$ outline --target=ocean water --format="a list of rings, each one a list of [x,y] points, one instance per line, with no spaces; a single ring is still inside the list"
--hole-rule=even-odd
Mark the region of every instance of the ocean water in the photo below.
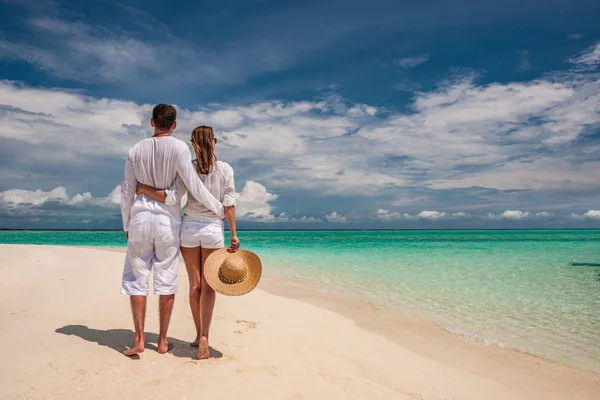
[[[451,332],[488,344],[535,354],[560,362],[600,372],[600,231],[555,231],[244,231],[239,233],[243,248],[257,252],[262,258],[266,274],[302,281],[320,290],[333,292],[370,303],[388,312],[399,311],[418,315],[434,322]],[[73,232],[1,231],[0,243],[48,244],[98,246],[126,246],[123,232]]]

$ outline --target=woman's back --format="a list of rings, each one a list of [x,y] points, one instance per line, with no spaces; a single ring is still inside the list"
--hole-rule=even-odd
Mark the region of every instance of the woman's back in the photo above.
[[[213,164],[211,171],[207,175],[201,174],[198,175],[199,179],[203,182],[206,187],[216,199],[222,202],[224,206],[235,206],[235,190],[233,169],[227,162],[217,161]],[[188,198],[187,203],[183,210],[184,214],[190,216],[211,218],[218,219],[218,217],[209,209],[188,194]],[[195,169],[197,166],[195,159],[193,162]]]

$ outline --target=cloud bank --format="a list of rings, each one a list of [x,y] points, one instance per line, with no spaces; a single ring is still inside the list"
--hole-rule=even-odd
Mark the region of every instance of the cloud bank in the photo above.
[[[600,125],[600,43],[568,59],[572,67],[528,81],[481,84],[474,74],[455,75],[427,91],[415,91],[407,109],[399,110],[352,102],[334,95],[306,101],[262,101],[240,105],[211,104],[190,109],[180,108],[176,136],[186,141],[196,123],[212,124],[219,138],[218,156],[234,165],[237,179],[245,184],[238,196],[240,217],[264,222],[314,218],[332,222],[350,221],[353,215],[371,216],[379,208],[378,220],[395,221],[409,216],[423,220],[441,220],[491,213],[495,218],[518,220],[543,216],[516,209],[524,205],[501,203],[531,197],[532,204],[540,198],[551,199],[544,210],[566,210],[575,200],[595,197],[600,191],[600,162],[596,157],[600,144],[594,134]],[[17,198],[31,197],[31,206],[52,202],[67,206],[102,206],[83,182],[89,179],[101,180],[97,171],[108,171],[102,182],[113,187],[121,180],[123,158],[131,144],[150,134],[149,118],[152,105],[114,99],[90,97],[76,91],[51,88],[33,88],[18,82],[0,81],[0,137],[5,145],[0,150],[3,198],[7,208]],[[336,207],[334,211],[324,206],[310,214],[278,206],[291,197],[302,200],[316,198],[361,200],[360,209],[353,212]],[[40,28],[67,32],[88,29],[66,26],[47,20],[39,20]],[[451,198],[460,195],[450,207],[440,207],[442,197]],[[82,193],[69,197],[66,190]],[[574,200],[564,200],[565,192]]]

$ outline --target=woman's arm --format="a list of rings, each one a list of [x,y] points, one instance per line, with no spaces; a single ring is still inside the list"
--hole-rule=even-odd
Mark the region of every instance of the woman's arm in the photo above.
[[[240,242],[238,238],[237,239],[235,212],[235,194],[234,173],[232,167],[225,163],[225,183],[223,203],[225,214],[229,227],[231,235],[231,242],[228,251],[230,252],[234,252],[238,250],[240,246]]]
[[[236,227],[235,210],[235,206],[224,206],[225,214],[228,224],[231,235],[231,241],[229,246],[228,251],[233,253],[238,250],[240,246],[240,242],[237,236]]]
[[[166,190],[162,189],[157,189],[144,184],[138,183],[136,194],[140,195],[143,194],[148,196],[156,200],[165,203],[167,196]]]
[[[139,183],[136,192],[137,195],[144,194],[148,196],[169,206],[175,205],[180,203],[183,196],[187,193],[187,189],[180,178],[177,177],[172,187],[168,189],[159,189],[146,185]]]

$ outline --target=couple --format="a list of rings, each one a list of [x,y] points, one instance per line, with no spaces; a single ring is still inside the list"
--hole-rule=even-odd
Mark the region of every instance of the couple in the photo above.
[[[164,354],[173,346],[167,342],[167,332],[176,293],[178,289],[177,281],[180,247],[189,278],[190,290],[190,306],[198,335],[192,345],[198,347],[197,359],[209,358],[208,336],[215,302],[215,291],[207,283],[203,269],[206,260],[211,253],[224,248],[224,218],[228,220],[231,236],[231,241],[227,251],[234,254],[239,248],[240,243],[236,235],[235,212],[235,194],[233,170],[229,164],[217,160],[214,152],[217,141],[211,127],[199,126],[192,131],[191,139],[197,160],[191,161],[189,147],[182,141],[171,136],[176,126],[176,109],[170,105],[160,104],[153,109],[151,124],[154,129],[154,135],[139,142],[129,149],[121,192],[121,207],[124,229],[128,242],[121,290],[122,294],[129,295],[135,328],[134,345],[123,353],[128,356],[143,353],[145,344],[144,331],[146,300],[149,288],[150,271],[154,269],[154,294],[159,295],[160,329],[157,352]],[[182,222],[180,204],[185,193],[189,195]]]

